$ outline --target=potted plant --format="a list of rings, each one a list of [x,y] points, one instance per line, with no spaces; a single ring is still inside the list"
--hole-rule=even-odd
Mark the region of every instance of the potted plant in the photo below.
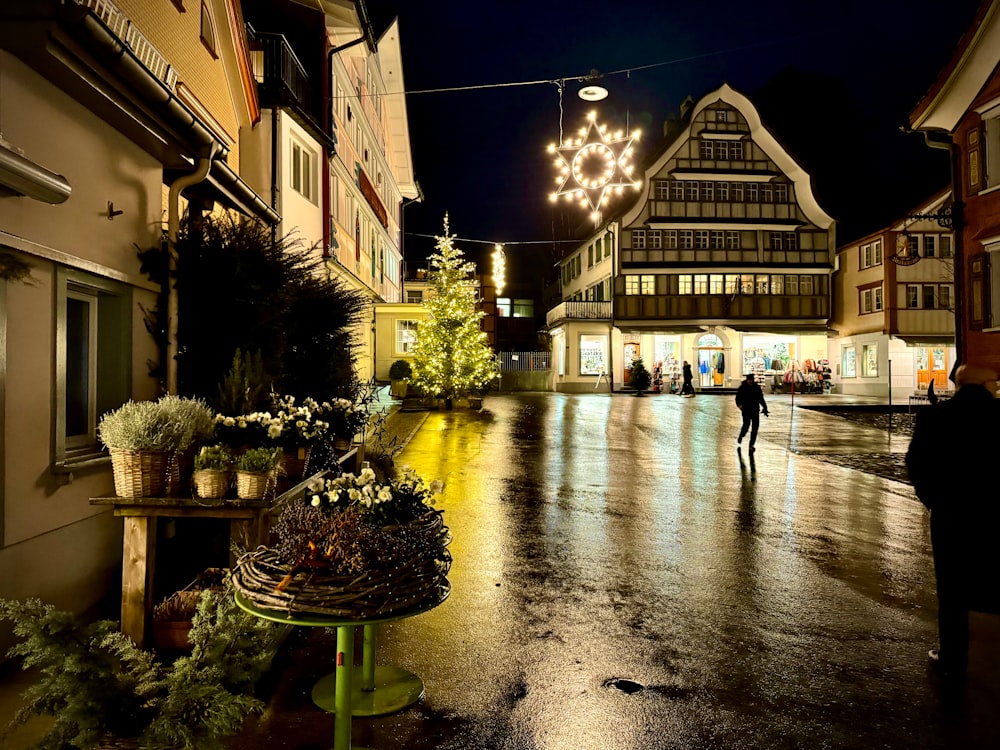
[[[636,395],[643,395],[646,390],[649,389],[651,382],[651,374],[645,366],[641,357],[636,357],[632,362],[629,381],[629,385],[636,393]]]
[[[396,398],[402,399],[406,397],[408,388],[408,382],[412,374],[412,368],[410,362],[404,359],[400,359],[393,362],[389,370],[389,376],[391,381],[390,390],[390,395]]]
[[[118,630],[116,621],[103,620],[88,624],[35,598],[26,601],[0,600],[0,620],[12,621],[14,634],[21,640],[9,652],[38,673],[38,680],[23,695],[26,702],[7,729],[14,729],[35,715],[53,715],[54,722],[39,746],[93,748],[126,741],[130,746],[224,750],[226,738],[236,733],[248,715],[262,711],[263,703],[252,695],[254,684],[266,671],[283,635],[283,629],[243,611],[235,604],[233,586],[227,581],[223,590],[202,593],[189,635],[191,654],[172,660],[161,660],[156,653],[138,648]]]
[[[188,448],[198,439],[204,438],[214,430],[214,415],[203,400],[166,396],[157,401],[130,401],[102,416],[98,426],[98,435],[111,454],[116,494],[122,497],[160,497],[181,486],[178,453]]]
[[[281,455],[281,449],[272,447],[257,447],[248,449],[237,457],[235,463],[237,496],[241,499],[262,499],[274,477],[274,472]]]
[[[207,499],[215,499],[224,497],[228,490],[233,462],[233,457],[228,447],[222,444],[203,446],[194,458],[194,472],[192,478],[196,496]]]

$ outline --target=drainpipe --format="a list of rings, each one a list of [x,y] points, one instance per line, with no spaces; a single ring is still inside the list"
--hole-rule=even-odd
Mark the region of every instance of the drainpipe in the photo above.
[[[943,131],[924,131],[925,144],[930,147],[949,151],[950,162],[952,201],[952,226],[954,233],[954,277],[956,296],[956,302],[954,311],[955,321],[955,346],[957,357],[956,366],[965,361],[963,326],[963,314],[964,300],[963,287],[965,262],[963,237],[964,231],[964,201],[961,200],[963,187],[961,176],[961,149],[954,141],[951,133]]]
[[[614,391],[613,343],[614,315],[614,308],[616,293],[616,284],[618,275],[616,265],[617,259],[618,231],[613,231],[609,223],[606,231],[611,235],[612,241],[612,269],[610,297],[611,297],[611,304],[609,334],[608,364],[609,368],[609,395],[613,395]]]
[[[218,144],[214,142],[209,147],[208,155],[199,158],[195,170],[191,173],[178,178],[170,185],[168,203],[168,263],[167,338],[166,389],[169,394],[177,394],[178,314],[178,302],[175,277],[178,257],[177,248],[180,220],[179,200],[181,192],[188,187],[203,181],[208,175],[214,158],[219,148]]]

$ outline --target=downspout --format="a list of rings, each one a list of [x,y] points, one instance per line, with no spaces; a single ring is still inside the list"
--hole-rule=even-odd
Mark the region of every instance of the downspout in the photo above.
[[[270,188],[271,196],[271,207],[276,213],[278,208],[278,194],[279,190],[278,183],[279,178],[278,159],[278,132],[279,124],[277,107],[271,107],[271,184]],[[276,223],[271,226],[271,240],[273,244],[277,244],[277,225]]]
[[[180,221],[179,201],[181,192],[188,187],[205,180],[210,171],[213,160],[219,148],[218,143],[214,142],[209,145],[209,152],[207,156],[200,157],[193,172],[178,178],[170,185],[168,201],[168,276],[166,282],[168,286],[167,313],[167,340],[166,389],[169,394],[177,394],[178,316],[178,301],[175,278],[178,258],[177,246]]]
[[[618,275],[616,266],[618,254],[618,238],[620,230],[620,225],[618,231],[612,230],[610,223],[607,230],[612,238],[612,255],[611,300],[610,320],[609,331],[609,347],[608,354],[609,374],[608,378],[609,386],[609,395],[613,395],[614,391],[613,344],[613,337],[616,289]]]
[[[956,367],[966,360],[964,349],[965,344],[963,332],[964,308],[965,301],[963,291],[965,261],[963,236],[964,232],[964,202],[961,198],[963,187],[961,176],[961,149],[953,140],[952,134],[942,130],[928,131],[923,131],[926,145],[932,148],[948,150],[950,155],[951,186],[952,196],[952,226],[954,233],[954,279],[956,295],[956,303],[954,307],[955,327],[955,346],[957,357]]]

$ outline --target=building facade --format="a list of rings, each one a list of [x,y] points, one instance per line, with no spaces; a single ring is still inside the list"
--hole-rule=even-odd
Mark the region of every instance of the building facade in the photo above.
[[[1000,370],[1000,68],[1000,0],[984,0],[970,28],[960,41],[952,58],[909,117],[913,129],[924,133],[929,145],[950,150],[952,188],[955,199],[951,217],[955,223],[956,344],[959,361],[980,361]]]
[[[944,191],[891,226],[839,248],[834,283],[834,308],[833,327],[837,335],[830,342],[829,358],[835,385],[838,393],[883,397],[926,391],[931,381],[938,392],[949,390],[948,376],[955,360],[954,232],[928,217],[945,212],[951,204],[951,191]]]
[[[734,387],[748,371],[771,383],[804,376],[826,359],[834,251],[834,222],[817,204],[807,175],[762,123],[751,101],[725,84],[686,110],[664,149],[645,168],[642,197],[561,263],[564,287],[562,312],[550,313],[548,326],[564,339],[566,373],[555,375],[557,390],[601,390],[604,373],[613,391],[628,387],[631,360],[640,356],[649,370],[661,369],[666,389],[677,379],[685,360],[694,368],[696,389]],[[575,310],[579,302],[594,303]]]
[[[110,459],[96,440],[99,415],[131,399],[155,398],[161,385],[148,368],[160,355],[146,327],[144,311],[157,307],[158,288],[142,273],[136,250],[172,240],[180,215],[191,201],[206,211],[220,205],[276,225],[279,216],[240,175],[240,135],[259,121],[259,110],[239,5],[234,0],[142,2],[138,0],[23,1],[5,3],[0,11],[0,253],[5,271],[0,279],[0,320],[3,325],[0,388],[0,597],[36,596],[65,609],[84,610],[120,584],[123,524],[109,510],[89,505],[89,498],[114,494]],[[10,272],[11,268],[26,269],[26,277]]]

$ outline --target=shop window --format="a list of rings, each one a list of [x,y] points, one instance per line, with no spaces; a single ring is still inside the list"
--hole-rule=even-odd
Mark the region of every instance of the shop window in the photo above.
[[[708,275],[704,274],[696,274],[693,278],[693,293],[697,295],[703,295],[708,293]]]
[[[640,278],[640,293],[643,295],[651,295],[655,294],[655,276],[651,275],[642,275]]]
[[[746,295],[752,295],[754,291],[754,280],[755,278],[753,274],[742,274],[740,277],[740,293]]]
[[[868,344],[863,346],[862,351],[862,377],[878,377],[878,349],[877,344]]]
[[[709,294],[724,294],[724,276],[721,274],[711,274],[709,277]]]
[[[756,276],[755,283],[755,293],[759,295],[765,295],[769,293],[769,276],[765,274],[760,274]]]
[[[498,317],[511,317],[512,310],[511,309],[511,299],[499,297],[496,300],[496,311]]]
[[[739,289],[739,276],[734,274],[727,274],[725,277],[725,293],[729,295],[734,295],[738,293]]]
[[[678,294],[683,295],[688,295],[692,294],[693,290],[692,276],[688,275],[680,275],[678,278]]]
[[[856,349],[853,347],[842,347],[841,363],[842,377],[849,378],[853,378],[857,376],[856,369]]]
[[[419,323],[417,320],[408,320],[402,319],[396,321],[396,354],[413,354],[417,339],[417,335]]]
[[[640,294],[640,277],[636,275],[625,275],[625,295],[632,296]]]
[[[779,274],[771,275],[770,282],[770,286],[771,294],[776,295],[784,295],[784,276]]]
[[[606,358],[607,348],[605,336],[587,335],[580,335],[580,375],[600,375],[606,372]]]
[[[123,404],[131,393],[131,298],[127,288],[109,280],[66,269],[58,274],[59,297],[55,327],[56,362],[55,463],[66,464],[90,459],[102,454],[97,435],[97,422],[100,415]]]

